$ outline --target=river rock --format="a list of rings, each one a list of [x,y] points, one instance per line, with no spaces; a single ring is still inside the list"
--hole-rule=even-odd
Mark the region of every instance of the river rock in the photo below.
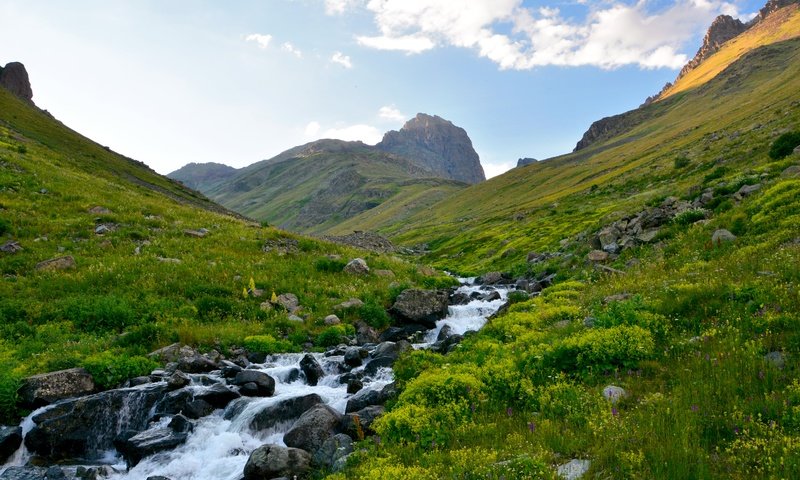
[[[24,405],[30,408],[36,408],[47,405],[59,400],[86,395],[94,391],[95,385],[91,374],[83,368],[74,368],[32,376],[25,379],[20,390],[20,397]]]
[[[436,321],[445,317],[448,312],[448,291],[413,289],[405,289],[397,298],[390,311],[401,321],[405,323],[420,324],[430,328],[435,328]]]
[[[41,467],[25,466],[12,466],[0,475],[0,480],[48,480],[47,473],[47,469]]]
[[[252,383],[256,385],[257,388],[254,395],[247,395],[250,396],[260,396],[264,397],[273,396],[275,389],[275,381],[272,377],[265,373],[257,370],[243,370],[237,373],[232,383],[235,385],[244,385],[248,383]]]
[[[194,392],[194,400],[204,400],[216,408],[224,408],[232,401],[240,397],[240,394],[221,384],[214,384],[206,389],[198,390]],[[273,392],[274,390],[274,380],[273,382]]]
[[[269,444],[257,448],[251,454],[244,468],[244,480],[262,480],[280,477],[293,478],[303,478],[311,470],[312,458],[308,452],[295,448],[289,448],[277,445]]]
[[[397,393],[393,382],[378,390],[371,389],[367,390],[362,390],[349,399],[346,406],[345,413],[350,413],[357,412],[367,407],[377,405],[381,405]]]
[[[6,426],[0,426],[0,465],[2,465],[20,446],[22,442],[22,428],[18,426],[14,427]]]
[[[344,354],[344,363],[350,367],[359,367],[362,363],[362,349],[357,347],[348,347]]]
[[[715,245],[735,241],[737,237],[729,231],[725,229],[719,229],[714,231],[712,235],[712,243]]]
[[[35,266],[36,270],[42,270],[46,271],[51,270],[60,270],[73,268],[76,266],[76,262],[74,258],[70,255],[67,256],[57,257],[40,262]]]
[[[346,413],[343,417],[340,429],[352,438],[359,440],[375,433],[371,427],[375,420],[385,413],[385,407],[381,405],[371,405],[359,410],[355,412]]]
[[[191,380],[189,376],[180,370],[176,370],[167,380],[167,386],[169,390],[176,390],[184,387],[190,384]]]
[[[215,362],[209,358],[207,356],[195,353],[194,355],[182,357],[178,359],[178,369],[188,373],[204,373],[212,371],[218,368]]]
[[[347,394],[355,394],[363,388],[363,382],[357,378],[352,378],[347,381]]]
[[[286,445],[290,447],[300,448],[309,452],[314,453],[322,446],[325,441],[335,433],[342,419],[342,415],[327,405],[319,404],[302,414],[298,420],[293,424],[291,428],[284,436],[283,440]]]
[[[221,373],[223,377],[228,379],[235,378],[237,374],[243,370],[242,367],[230,361],[225,360],[221,362],[222,367],[221,369]]]
[[[494,272],[490,272],[486,273],[477,279],[476,282],[477,284],[488,285],[497,284],[502,282],[504,278],[502,273],[496,271]]]
[[[343,270],[346,273],[357,275],[364,275],[369,273],[369,268],[365,260],[359,258],[355,258],[346,264]]]
[[[115,437],[125,430],[141,431],[146,428],[151,410],[166,392],[166,384],[153,384],[144,388],[111,390],[97,394],[60,402],[50,409],[36,415],[32,419],[35,425],[25,437],[24,442],[28,449],[48,461],[79,458],[95,461],[112,448]],[[126,415],[119,414],[126,411]]]
[[[296,420],[304,413],[317,405],[322,404],[322,398],[315,393],[303,396],[290,398],[264,408],[253,416],[253,420],[250,421],[250,428],[257,432],[271,428],[280,423]]]
[[[397,359],[403,352],[411,349],[412,347],[409,341],[401,340],[396,342],[384,342],[378,345],[372,354],[373,359],[369,361],[364,369],[365,374],[372,376],[375,375],[380,368],[392,366]]]
[[[190,419],[198,419],[210,415],[215,409],[215,407],[206,401],[201,399],[188,402],[182,410],[183,414]]]
[[[307,354],[300,360],[300,367],[306,378],[307,385],[316,386],[319,380],[325,376],[324,370],[312,354]]]
[[[362,345],[372,343],[378,343],[380,335],[377,330],[369,325],[362,321],[360,321],[355,324],[356,330],[356,340],[359,345]]]
[[[326,440],[322,445],[313,455],[313,462],[317,465],[325,467],[331,467],[340,459],[347,456],[354,451],[353,446],[353,439],[349,436],[342,433],[334,435]]]
[[[117,442],[117,448],[130,467],[137,464],[145,457],[161,451],[172,449],[186,442],[188,436],[187,432],[176,431],[169,427],[158,427],[137,434],[122,442]]]

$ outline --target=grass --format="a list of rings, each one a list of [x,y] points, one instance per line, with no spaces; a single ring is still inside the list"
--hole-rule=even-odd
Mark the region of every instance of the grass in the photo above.
[[[23,247],[18,253],[0,253],[0,330],[3,340],[0,344],[0,417],[13,421],[16,413],[14,394],[21,376],[77,366],[88,367],[102,387],[111,387],[128,377],[148,373],[152,366],[142,355],[174,341],[224,352],[236,346],[247,345],[269,350],[301,350],[308,341],[320,348],[342,338],[326,329],[323,320],[340,303],[354,297],[368,301],[369,309],[348,313],[338,333],[353,334],[352,323],[362,320],[385,326],[392,281],[421,286],[432,280],[411,264],[390,256],[366,254],[370,268],[392,270],[397,278],[348,275],[328,255],[347,259],[366,256],[364,252],[295,235],[239,219],[191,191],[85,139],[0,88],[0,244],[13,239]],[[288,320],[289,313],[270,303],[273,292],[298,295],[302,322]],[[37,270],[38,262],[67,255],[74,257],[77,266],[64,270]],[[187,235],[185,231],[207,228],[204,239]],[[97,225],[107,225],[111,230],[101,235],[94,233]],[[254,290],[264,291],[259,298],[247,293]]]

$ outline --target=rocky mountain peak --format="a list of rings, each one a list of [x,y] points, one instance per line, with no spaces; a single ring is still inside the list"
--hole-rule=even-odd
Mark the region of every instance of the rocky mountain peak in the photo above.
[[[402,156],[443,177],[474,184],[485,180],[485,174],[469,137],[464,129],[456,126],[451,122],[440,117],[420,113],[410,120],[398,131],[390,131],[385,134],[382,141],[375,146],[380,150]]]
[[[703,43],[693,59],[683,67],[678,76],[679,79],[695,68],[711,55],[717,52],[724,43],[747,30],[748,25],[728,15],[719,15],[713,22],[709,28],[704,38]]]
[[[0,68],[0,85],[8,90],[16,96],[30,103],[33,103],[32,99],[33,95],[28,74],[23,64],[19,62],[12,62]]]
[[[794,3],[800,3],[798,0],[769,0],[762,9],[760,9],[759,13],[756,17],[751,23],[757,23],[776,11],[784,7]]]
[[[518,159],[516,167],[520,167],[528,165],[537,162],[538,160],[534,158],[526,157],[524,158],[520,158]]]

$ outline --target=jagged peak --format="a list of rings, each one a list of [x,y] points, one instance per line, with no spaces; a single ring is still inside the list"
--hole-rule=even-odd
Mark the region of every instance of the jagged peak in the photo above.
[[[29,103],[33,104],[32,98],[33,94],[28,74],[24,65],[19,62],[11,62],[0,68],[0,85],[16,96]]]

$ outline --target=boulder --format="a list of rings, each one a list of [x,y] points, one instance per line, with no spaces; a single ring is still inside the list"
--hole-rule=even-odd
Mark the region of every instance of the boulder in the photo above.
[[[494,271],[496,272],[490,272],[486,273],[477,279],[476,283],[484,285],[489,285],[498,284],[503,282],[504,278],[503,274],[500,272]]]
[[[184,387],[190,384],[191,380],[189,376],[181,371],[177,369],[167,380],[167,386],[169,390],[176,390]]]
[[[764,356],[764,360],[775,368],[782,369],[784,368],[786,361],[785,357],[783,353],[779,351],[773,351],[768,353]]]
[[[319,379],[325,376],[325,371],[314,356],[307,352],[300,361],[300,369],[306,377],[306,381],[309,385],[314,386],[319,382]]]
[[[356,298],[352,298],[334,307],[335,309],[339,310],[343,310],[356,309],[364,306],[364,302]]]
[[[465,305],[471,302],[472,300],[468,294],[461,292],[455,292],[449,296],[449,305]]]
[[[23,249],[18,242],[14,241],[8,241],[1,246],[0,247],[0,252],[9,253],[11,254],[19,252]]]
[[[593,262],[603,262],[609,259],[609,253],[601,250],[593,250],[587,255],[587,259]]]
[[[369,273],[369,268],[365,260],[359,258],[355,258],[346,264],[343,270],[346,273],[357,275],[364,275]]]
[[[138,432],[145,429],[150,418],[151,411],[166,392],[166,384],[160,383],[134,389],[118,389],[60,402],[52,408],[33,416],[32,420],[35,425],[25,437],[24,443],[31,452],[50,462],[66,459],[82,458],[90,461],[98,459],[113,447],[113,440],[122,432],[128,430]],[[127,412],[124,416],[119,413]]]
[[[603,397],[612,404],[616,404],[622,399],[627,398],[628,394],[623,388],[613,385],[609,385],[604,388],[602,392]]]
[[[360,440],[367,436],[376,433],[370,428],[375,420],[385,413],[385,407],[381,405],[371,405],[355,412],[347,413],[343,416],[340,430],[347,434],[352,438]]]
[[[362,363],[362,349],[357,347],[348,347],[345,352],[344,357],[344,363],[350,367],[359,367]]]
[[[272,428],[279,423],[297,420],[301,415],[315,406],[323,403],[322,398],[316,394],[311,394],[303,396],[290,398],[264,408],[253,416],[249,427],[256,432]]]
[[[188,373],[205,373],[218,369],[216,362],[215,362],[206,356],[196,353],[194,355],[182,357],[178,359],[178,369]]]
[[[718,229],[712,233],[712,244],[717,245],[724,243],[731,242],[735,241],[737,237],[729,231],[725,229]]]
[[[612,226],[601,229],[597,236],[597,242],[602,250],[607,251],[607,247],[612,244],[616,244],[618,240],[622,235],[619,229],[613,226]]]
[[[559,477],[565,480],[579,480],[589,469],[591,464],[591,460],[573,459],[568,462],[557,467],[557,473]]]
[[[95,386],[91,373],[82,368],[69,369],[32,376],[25,379],[19,393],[22,403],[29,408],[36,408],[53,403],[59,400],[86,395],[94,392]]]
[[[653,228],[651,229],[645,230],[640,233],[636,236],[636,240],[645,243],[649,243],[653,241],[656,237],[659,232],[659,228]]]
[[[207,402],[216,408],[224,408],[232,401],[240,397],[240,394],[221,384],[215,384],[207,388],[195,391],[193,400],[202,400]]]
[[[349,436],[342,433],[334,435],[326,440],[318,450],[313,454],[313,460],[316,465],[327,467],[331,467],[340,459],[345,457],[354,451],[353,446],[353,439]]]
[[[194,419],[198,419],[210,415],[215,409],[213,405],[202,399],[199,399],[188,402],[182,410],[182,412],[187,418]]]
[[[390,383],[379,390],[370,389],[368,390],[362,390],[349,399],[347,403],[345,413],[350,413],[357,412],[369,406],[382,405],[393,396],[395,395],[396,391],[394,383]]]
[[[379,269],[380,270],[375,270],[374,273],[377,276],[387,278],[395,278],[396,276],[393,271],[389,270],[385,270]]]
[[[0,476],[0,480],[49,480],[47,476],[47,469],[41,467],[27,466],[13,466],[6,469]]]
[[[363,382],[357,378],[353,378],[347,381],[347,394],[355,394],[363,388]]]
[[[381,342],[392,342],[407,341],[410,337],[414,336],[419,332],[428,330],[428,328],[422,325],[416,324],[406,324],[406,325],[388,328],[381,333],[378,340]]]
[[[341,321],[337,315],[333,314],[332,314],[325,317],[324,320],[325,325],[337,325],[341,323]]]
[[[144,458],[158,452],[172,449],[186,442],[188,436],[187,432],[176,431],[169,427],[158,427],[137,434],[127,439],[115,442],[117,449],[122,455],[128,465],[133,466],[137,464]]]
[[[752,185],[745,185],[740,188],[734,195],[734,199],[740,200],[748,196],[757,191],[761,188],[761,184],[756,184]]]
[[[295,448],[289,448],[277,445],[267,444],[257,448],[251,454],[244,468],[244,480],[258,480],[273,479],[278,477],[295,478],[303,478],[311,471],[312,457],[308,452]]]
[[[377,330],[364,322],[360,322],[355,323],[356,331],[356,340],[358,344],[362,345],[370,343],[375,343],[379,342],[380,335]]]
[[[188,230],[184,230],[184,234],[187,236],[195,238],[203,238],[208,235],[208,231],[205,229],[196,230],[186,229]]]
[[[35,269],[43,271],[57,270],[70,269],[76,267],[76,262],[74,258],[70,255],[67,256],[57,257],[40,262],[36,264]]]
[[[390,311],[401,321],[405,323],[421,324],[429,328],[435,328],[436,321],[445,317],[448,312],[448,292],[437,290],[405,289],[397,298]]]
[[[19,448],[22,443],[22,428],[18,426],[14,427],[6,426],[0,426],[0,466]]]
[[[328,406],[323,404],[319,404],[302,414],[298,420],[293,424],[291,428],[284,436],[283,441],[288,446],[302,449],[307,451],[313,453],[320,449],[325,441],[330,437],[336,433],[343,416]]]
[[[277,297],[277,304],[283,307],[287,312],[292,313],[296,312],[300,309],[299,300],[297,296],[291,293],[283,293]]]
[[[260,396],[264,397],[273,396],[275,389],[275,381],[272,377],[265,373],[257,370],[243,370],[237,373],[232,383],[241,386],[252,382],[257,388],[254,395],[247,395],[250,396]]]

